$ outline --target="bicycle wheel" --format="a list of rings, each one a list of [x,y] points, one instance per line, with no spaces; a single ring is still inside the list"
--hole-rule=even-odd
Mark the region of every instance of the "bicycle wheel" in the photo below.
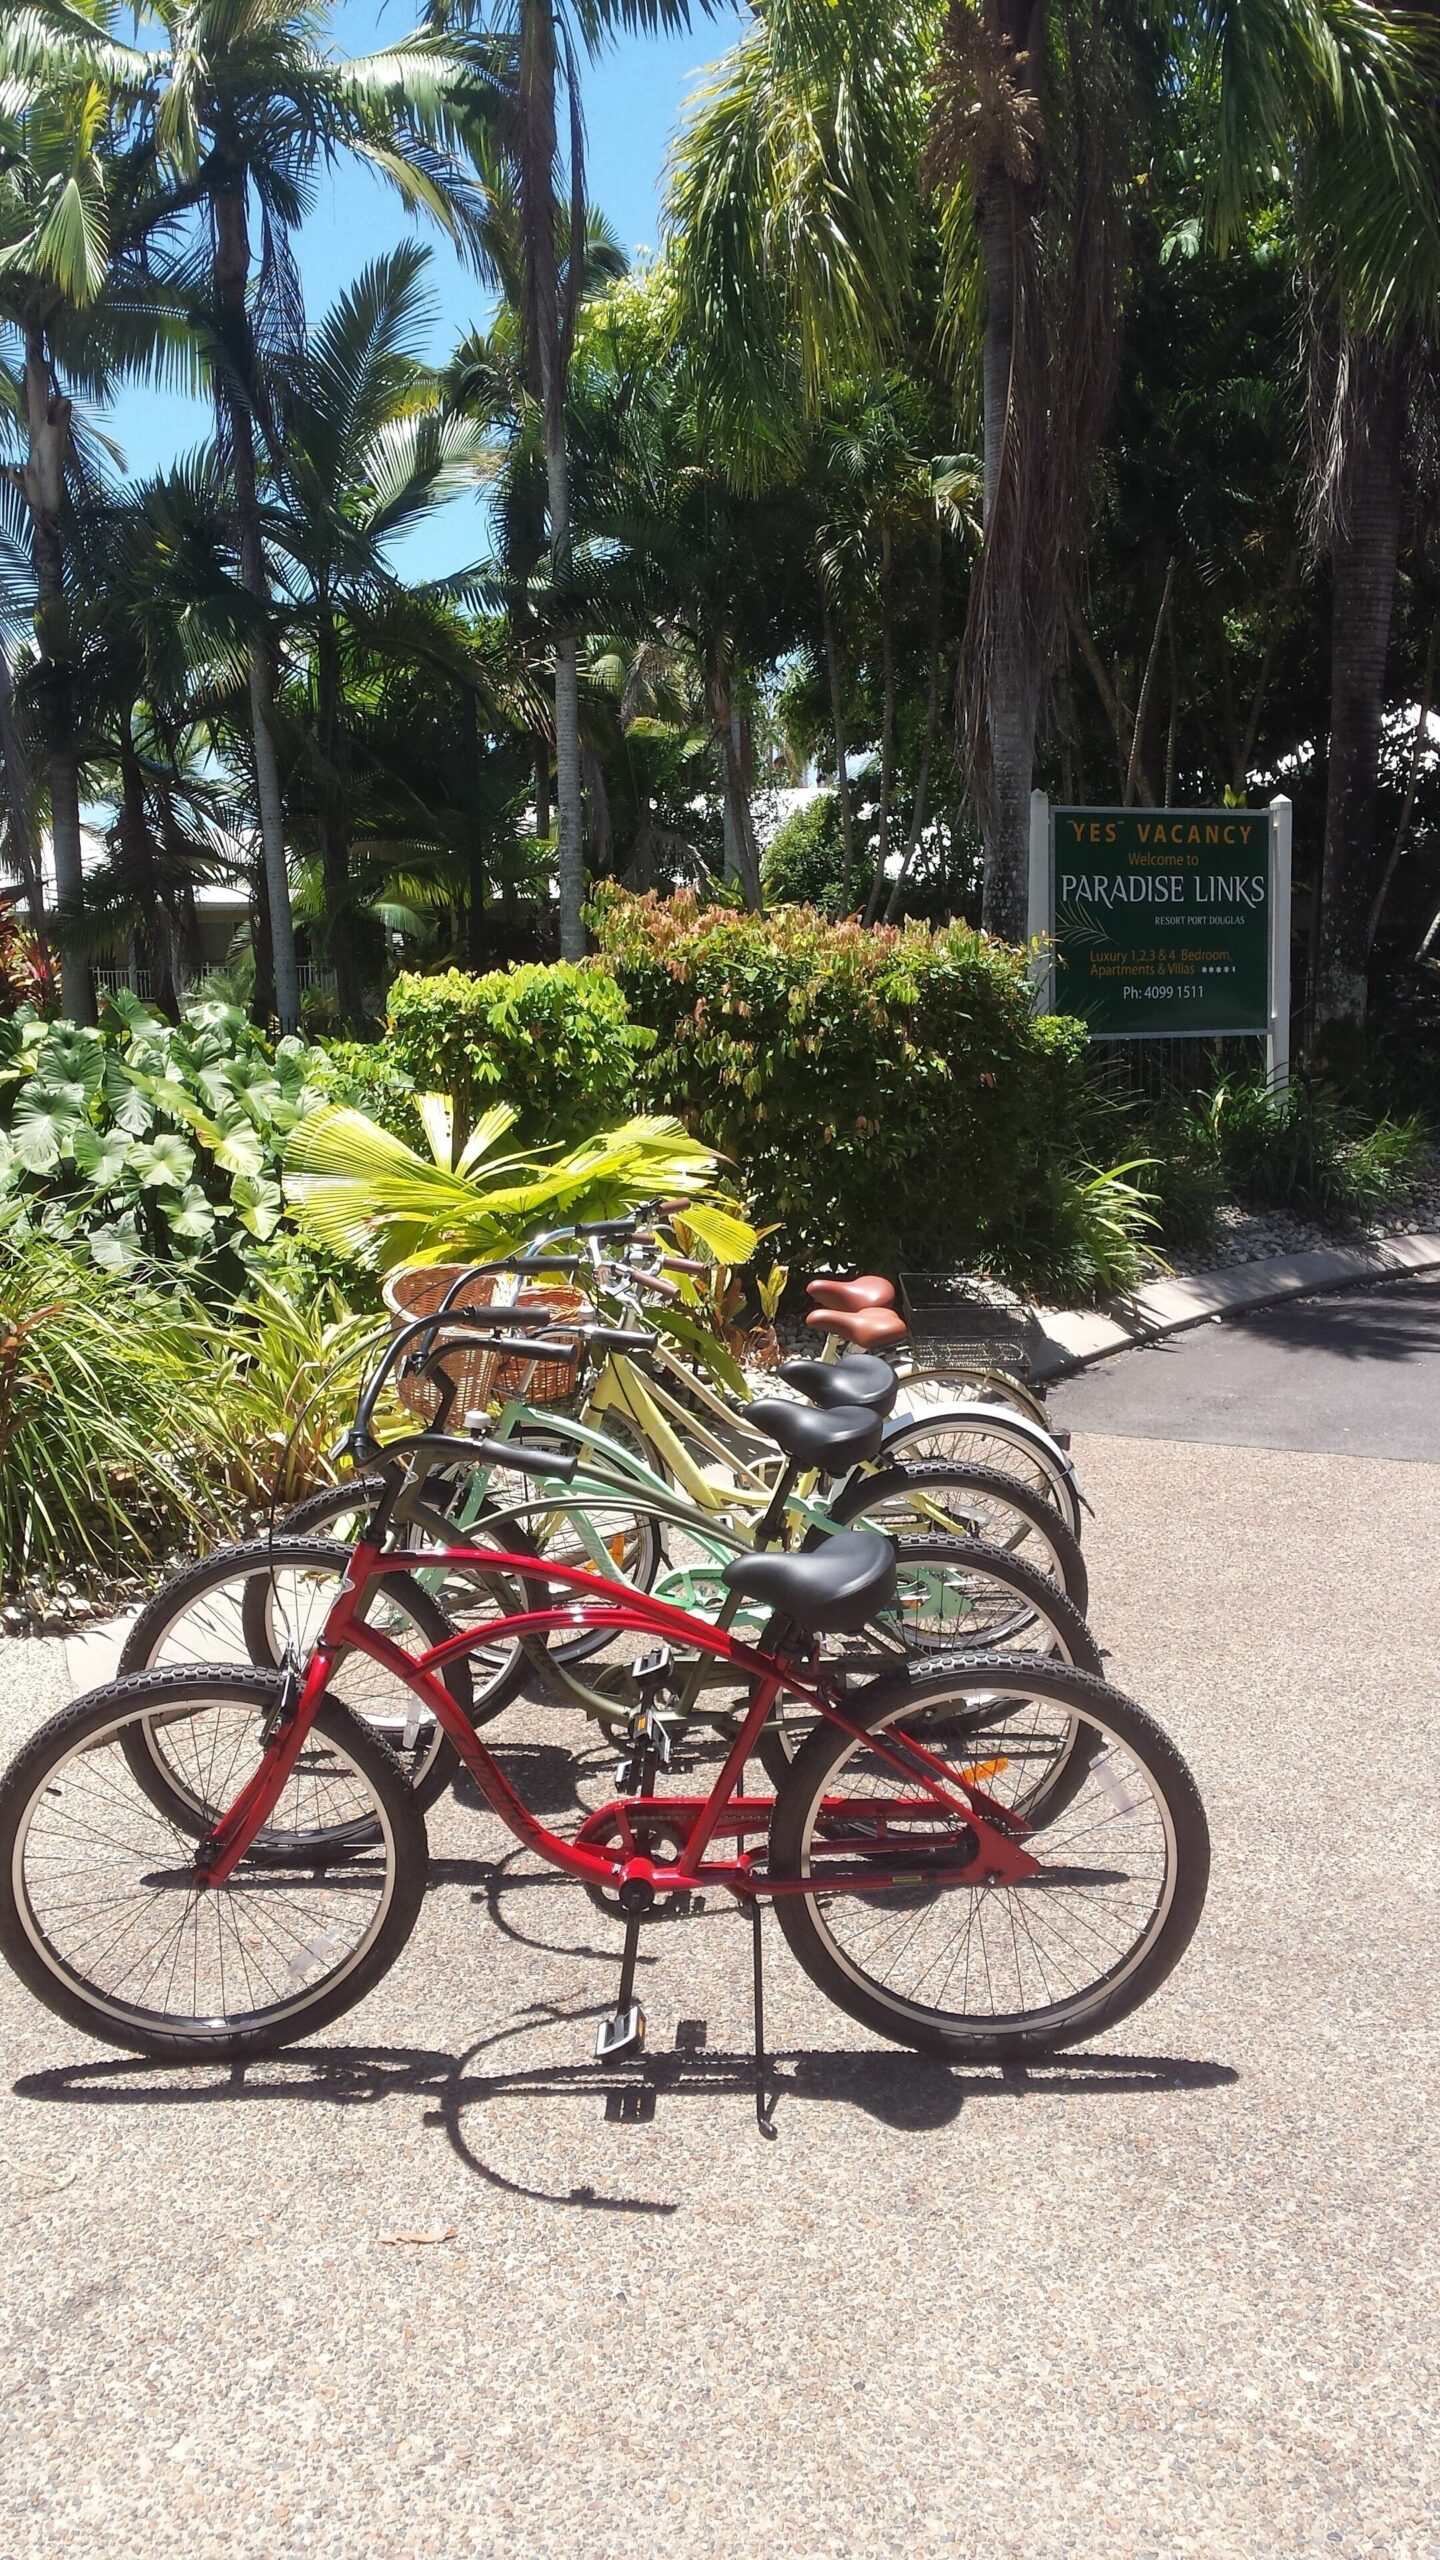
[[[507,1550],[534,1550],[551,1561],[611,1577],[650,1591],[664,1561],[658,1522],[620,1489],[583,1500],[558,1493],[552,1501],[535,1491],[531,1480],[491,1470],[486,1506],[466,1528],[455,1528],[457,1543],[469,1538]],[[303,1529],[354,1540],[383,1481],[356,1478],[346,1487],[327,1488],[285,1515],[285,1533]],[[478,1722],[507,1703],[524,1681],[524,1653],[486,1649],[475,1659]],[[434,1591],[456,1627],[472,1624],[471,1583],[463,1568],[433,1575]],[[604,1647],[604,1633],[549,1639],[549,1652],[560,1663],[580,1662]],[[461,1473],[431,1481],[426,1496],[441,1511],[461,1508],[466,1479]],[[494,1670],[495,1707],[488,1706],[487,1674]],[[515,1686],[505,1685],[512,1664],[516,1672]],[[426,1573],[421,1588],[430,1588],[433,1576]]]
[[[1203,1910],[1209,1867],[1208,1831],[1199,1795],[1179,1753],[1146,1713],[1104,1683],[1072,1670],[999,1656],[965,1656],[846,1708],[858,1736],[823,1724],[796,1762],[778,1797],[769,1850],[771,1877],[808,1888],[776,1899],[778,1921],[803,1971],[845,2012],[889,2039],[944,2055],[982,2060],[1037,2056],[1110,2027],[1155,1992],[1185,1952]],[[924,1745],[963,1790],[967,1781],[1003,1803],[1020,1801],[1080,1720],[1098,1737],[1081,1785],[1064,1813],[1027,1841],[1040,1872],[1025,1883],[988,1886],[977,1858],[975,1883],[934,1885],[924,1875],[927,1853],[952,1873],[976,1852],[974,1829],[904,1781],[870,1744],[880,1734],[904,1757],[904,1732],[919,1711],[925,1712]],[[892,1874],[880,1893],[826,1890],[825,1872],[863,1858],[880,1853],[920,1872]],[[897,1804],[919,1808],[900,1826]]]
[[[287,1652],[303,1662],[313,1648],[349,1565],[349,1549],[313,1539],[276,1538],[223,1548],[173,1577],[148,1603],[130,1632],[120,1658],[119,1673],[232,1660],[278,1669]],[[392,1749],[426,1809],[453,1779],[457,1766],[452,1746],[432,1714],[397,1675],[358,1651],[348,1650],[338,1658],[330,1691],[374,1728]],[[438,1604],[407,1574],[376,1579],[361,1604],[365,1622],[414,1656],[456,1632]],[[152,1734],[137,1728],[129,1738],[135,1776],[163,1812],[175,1812],[170,1797],[177,1788],[190,1800],[191,1772],[176,1770],[166,1747],[166,1729],[158,1724]],[[462,1711],[475,1721],[468,1657],[458,1657],[443,1667],[439,1677]],[[482,1715],[495,1715],[524,1681],[523,1658],[514,1653],[508,1688],[499,1698],[488,1691]],[[208,1819],[223,1808],[224,1800],[200,1805]]]
[[[828,1641],[823,1652],[827,1666],[845,1669],[850,1677],[893,1667],[893,1646],[898,1639],[917,1673],[962,1649],[1051,1658],[1096,1676],[1102,1672],[1102,1655],[1084,1620],[1044,1576],[1013,1556],[964,1539],[896,1539],[899,1609],[853,1639]],[[778,1788],[820,1720],[802,1701],[781,1697],[762,1731],[756,1753]],[[1047,1804],[1055,1804],[1061,1785],[1073,1779],[1072,1762],[1093,1740],[1076,1718],[1070,1728],[1065,1752],[1046,1765],[1043,1775]],[[786,1632],[777,1622],[760,1639],[763,1651],[783,1648]],[[922,1735],[926,1710],[918,1710],[915,1730]],[[1035,1819],[1033,1805],[1026,1800],[1026,1818]]]
[[[1074,1477],[1060,1448],[1010,1409],[993,1406],[945,1406],[936,1397],[913,1409],[902,1383],[902,1407],[886,1430],[882,1455],[884,1464],[938,1460],[969,1467],[985,1467],[1005,1474],[1049,1503],[1076,1539],[1081,1532],[1081,1510]]]
[[[1088,1571],[1081,1547],[1047,1499],[1008,1476],[991,1469],[957,1465],[947,1460],[890,1462],[885,1462],[871,1475],[854,1475],[833,1497],[830,1514],[839,1526],[874,1525],[892,1534],[949,1534],[974,1538],[987,1547],[1009,1551],[1045,1574],[1083,1616],[1088,1605]]]
[[[169,1820],[137,1782],[126,1742],[132,1726],[165,1717],[195,1767],[233,1756],[237,1790],[256,1765],[264,1722],[279,1701],[278,1674],[220,1666],[145,1672],[93,1692],[52,1719],[17,1756],[0,1784],[0,1952],[31,1991],[53,2012],[102,2041],[168,2059],[222,2059],[264,2053],[322,2027],[364,1998],[401,1952],[420,1908],[426,1877],[425,1818],[384,1745],[335,1699],[324,1703],[269,1824],[224,1887],[197,1890],[192,1872],[197,1825]],[[361,1827],[371,1836],[363,1848],[297,1847]]]

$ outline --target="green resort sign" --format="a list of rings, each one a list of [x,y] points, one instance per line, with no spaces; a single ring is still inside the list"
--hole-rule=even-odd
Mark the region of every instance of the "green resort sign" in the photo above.
[[[1082,1015],[1098,1037],[1262,1033],[1267,1029],[1271,827],[1267,811],[1093,811],[1059,808],[1052,811],[1057,1008]]]
[[[1107,1039],[1259,1035],[1276,1042],[1279,988],[1276,953],[1283,938],[1288,963],[1289,808],[1152,810],[1056,807],[1040,804],[1032,834],[1032,929],[1053,942],[1054,972],[1048,999],[1055,1009],[1082,1016],[1096,1037]]]

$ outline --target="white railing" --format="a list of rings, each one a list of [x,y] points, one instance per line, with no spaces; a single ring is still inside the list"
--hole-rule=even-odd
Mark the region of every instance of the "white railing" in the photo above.
[[[336,985],[336,972],[313,962],[301,961],[297,963],[297,979],[300,990],[318,989],[323,991],[334,992]]]
[[[148,1001],[151,994],[151,974],[148,970],[135,968],[97,967],[92,972],[97,993],[112,995],[123,989],[131,991],[143,1001]]]

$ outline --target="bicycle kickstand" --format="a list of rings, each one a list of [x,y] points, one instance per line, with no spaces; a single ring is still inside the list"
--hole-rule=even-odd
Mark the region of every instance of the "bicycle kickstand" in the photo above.
[[[634,1997],[639,1934],[645,1912],[644,1906],[627,1911],[620,1981],[615,2009],[599,2025],[595,2047],[597,2060],[608,2061],[641,2054],[644,2048],[646,2025],[643,2009]]]
[[[778,2139],[773,2119],[778,2102],[779,2090],[766,2085],[769,2074],[764,2035],[763,1958],[762,1943],[762,1902],[757,1894],[751,1898],[755,2069],[755,2101],[758,2130],[765,2139]]]

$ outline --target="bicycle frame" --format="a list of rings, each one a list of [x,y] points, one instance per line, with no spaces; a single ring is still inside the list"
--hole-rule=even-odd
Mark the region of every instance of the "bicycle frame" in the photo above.
[[[868,1748],[922,1797],[862,1802],[877,1862],[821,1869],[824,1891],[882,1891],[904,1884],[989,1886],[1018,1883],[1040,1870],[1022,1842],[1029,1826],[964,1773],[958,1776],[915,1740],[863,1736],[822,1684],[732,1636],[727,1630],[618,1584],[571,1568],[546,1566],[545,1580],[573,1590],[578,1597],[458,1633],[416,1657],[364,1622],[359,1605],[370,1584],[389,1573],[478,1565],[522,1579],[534,1576],[535,1559],[471,1547],[386,1551],[366,1541],[357,1546],[295,1699],[268,1734],[260,1765],[197,1850],[196,1885],[222,1886],[255,1840],[277,1803],[324,1699],[340,1648],[362,1652],[403,1681],[431,1710],[494,1812],[521,1842],[548,1863],[590,1885],[638,1885],[658,1894],[716,1884],[743,1900],[816,1890],[816,1878],[773,1879],[755,1866],[743,1843],[750,1835],[768,1835],[775,1800],[738,1795],[743,1770],[779,1694],[794,1695]],[[586,1627],[638,1633],[700,1649],[754,1679],[755,1695],[709,1795],[619,1798],[590,1816],[572,1840],[549,1829],[533,1815],[435,1673],[465,1651],[509,1637]],[[960,1866],[896,1869],[905,1844],[890,1837],[891,1828],[932,1816],[937,1805],[975,1835],[976,1847]],[[634,1845],[635,1819],[685,1824],[681,1856],[672,1862],[654,1861]],[[735,1857],[708,1861],[705,1853],[718,1834],[739,1841]],[[623,1845],[608,1853],[592,1838],[607,1824],[619,1826]],[[842,1820],[845,1799],[826,1799]]]

